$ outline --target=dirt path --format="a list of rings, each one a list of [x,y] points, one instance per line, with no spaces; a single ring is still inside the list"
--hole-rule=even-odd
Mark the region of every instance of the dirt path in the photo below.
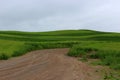
[[[96,71],[97,68],[93,68],[92,66],[88,66],[88,65],[77,60],[77,59],[66,56],[66,53],[70,50],[68,49],[49,49],[47,50],[40,50],[31,52],[23,56],[16,58],[11,59],[7,61],[0,61],[0,80],[100,80],[101,76]]]

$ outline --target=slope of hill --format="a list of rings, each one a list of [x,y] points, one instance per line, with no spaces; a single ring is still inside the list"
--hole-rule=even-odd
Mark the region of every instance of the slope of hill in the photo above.
[[[60,31],[40,32],[29,32],[11,31],[0,31],[0,59],[5,60],[9,59],[9,58],[23,55],[31,51],[36,50],[45,49],[62,48],[70,48],[70,50],[68,53],[69,56],[77,57],[81,57],[83,60],[92,59],[98,59],[101,61],[94,64],[96,64],[109,66],[111,68],[116,70],[120,70],[120,33],[104,32],[88,30],[62,30]],[[119,73],[118,76],[120,75]],[[112,80],[111,78],[110,80]]]
[[[38,41],[36,42],[45,41],[71,41],[69,40],[73,41],[71,40],[79,41],[86,40],[101,41],[119,41],[120,39],[120,33],[101,32],[97,31],[87,30],[61,30],[63,31],[59,31],[43,32],[27,32],[11,31],[0,31],[0,39],[12,40],[17,41]]]
[[[107,41],[112,42],[110,41],[115,42],[119,42],[120,40],[120,33],[103,32],[98,31],[86,30],[60,30],[62,31],[58,31],[42,32],[28,32],[12,31],[0,31],[0,43],[1,45],[0,50],[0,54],[7,53],[7,54],[11,54],[15,52],[16,50],[21,49],[22,46],[24,49],[25,43],[30,42],[28,43],[39,42],[64,42],[62,43],[67,42],[70,44],[72,44],[72,42],[78,41],[76,42],[85,41],[100,41],[104,42]]]

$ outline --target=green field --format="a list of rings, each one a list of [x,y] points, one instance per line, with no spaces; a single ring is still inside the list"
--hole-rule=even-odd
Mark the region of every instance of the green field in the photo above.
[[[101,61],[100,65],[107,65],[114,69],[119,70],[120,70],[120,33],[106,32],[95,31],[89,30],[64,30],[60,31],[42,32],[29,32],[11,31],[0,31],[0,59],[8,59],[12,57],[20,56],[30,51],[41,49],[58,48],[70,48],[70,50],[68,54],[70,56],[79,57],[83,57],[87,59],[100,59]]]

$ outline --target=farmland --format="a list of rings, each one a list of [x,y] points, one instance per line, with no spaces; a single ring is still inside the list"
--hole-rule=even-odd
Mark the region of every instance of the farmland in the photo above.
[[[29,32],[11,31],[0,31],[0,59],[2,60],[6,60],[15,57],[23,55],[31,51],[38,50],[46,49],[61,48],[68,48],[70,49],[67,55],[70,56],[80,58],[86,59],[84,60],[97,59],[101,61],[97,62],[97,65],[109,66],[111,69],[120,71],[120,33],[107,32],[103,32],[90,30],[62,30],[60,31],[41,32]]]

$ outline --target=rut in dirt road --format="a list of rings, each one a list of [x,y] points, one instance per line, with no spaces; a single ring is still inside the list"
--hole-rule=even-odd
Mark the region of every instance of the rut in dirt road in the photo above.
[[[101,80],[100,77],[100,75],[96,73],[95,72],[96,69],[92,67],[87,65],[87,64],[81,62],[74,58],[70,57],[69,58],[66,54],[68,53],[69,49],[65,48],[66,49],[50,49],[34,51],[27,54],[23,56],[15,58],[9,59],[11,60],[4,61],[0,61],[0,80]]]

